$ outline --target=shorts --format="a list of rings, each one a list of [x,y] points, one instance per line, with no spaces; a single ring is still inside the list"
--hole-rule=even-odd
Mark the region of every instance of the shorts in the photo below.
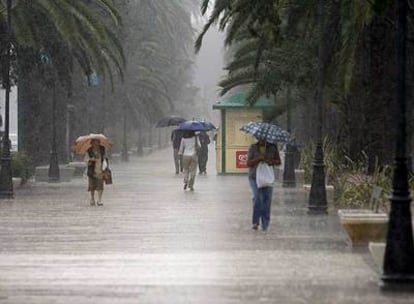
[[[104,188],[104,182],[103,178],[94,178],[88,177],[88,191],[102,191]]]

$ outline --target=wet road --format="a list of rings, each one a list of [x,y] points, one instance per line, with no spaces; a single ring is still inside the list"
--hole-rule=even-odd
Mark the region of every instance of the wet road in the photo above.
[[[266,233],[251,230],[251,207],[250,194],[246,176],[216,176],[211,152],[207,176],[197,176],[194,192],[182,190],[182,177],[174,175],[171,149],[165,149],[142,158],[132,158],[130,163],[113,165],[114,184],[105,190],[103,207],[90,207],[85,185],[86,180],[80,179],[60,184],[35,183],[18,190],[14,201],[0,201],[0,303],[253,303],[412,303],[412,295],[401,294],[382,294],[378,287],[379,275],[366,249],[354,252],[348,247],[334,211],[328,216],[308,216],[304,191],[277,187],[274,196],[270,230]]]

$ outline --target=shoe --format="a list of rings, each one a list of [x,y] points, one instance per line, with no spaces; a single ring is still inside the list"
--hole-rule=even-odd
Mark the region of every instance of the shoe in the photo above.
[[[258,230],[259,224],[253,224],[252,230],[253,229],[254,230]]]
[[[177,175],[180,173],[177,171],[174,173]]]
[[[103,206],[103,203],[98,201],[97,204],[99,206]]]
[[[191,186],[189,187],[190,191],[194,191],[194,188]]]
[[[184,183],[184,188],[182,189],[186,190],[187,188],[187,183]]]
[[[90,201],[90,205],[93,206],[95,206],[95,202],[92,198]]]

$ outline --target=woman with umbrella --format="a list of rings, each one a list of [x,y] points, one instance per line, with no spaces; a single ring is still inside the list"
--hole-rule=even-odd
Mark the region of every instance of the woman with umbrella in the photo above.
[[[249,181],[253,194],[253,214],[252,221],[254,230],[257,230],[261,221],[263,231],[267,230],[269,225],[273,187],[266,187],[258,188],[256,180],[256,170],[260,162],[266,162],[267,164],[272,166],[281,164],[281,162],[278,150],[277,145],[268,143],[261,138],[257,143],[253,144],[249,147],[247,164],[249,168],[249,176],[248,174]]]
[[[261,221],[262,229],[263,231],[267,231],[269,225],[273,187],[267,186],[259,188],[256,181],[256,173],[259,163],[264,162],[271,166],[277,166],[281,164],[281,161],[277,145],[277,141],[286,141],[289,137],[288,133],[275,125],[264,123],[254,123],[252,122],[242,127],[241,130],[251,134],[258,139],[257,143],[253,144],[249,147],[247,164],[249,168],[249,172],[248,176],[250,185],[253,193],[253,212],[252,221],[254,230],[257,230]]]
[[[85,154],[85,161],[87,164],[88,190],[91,194],[90,205],[94,206],[96,203],[99,207],[103,205],[102,198],[104,187],[104,172],[108,165],[108,160],[106,154],[106,149],[112,147],[112,142],[107,137],[101,134],[89,134],[91,135],[82,136],[77,139],[73,150],[79,154]],[[98,198],[95,202],[95,190],[98,194]]]

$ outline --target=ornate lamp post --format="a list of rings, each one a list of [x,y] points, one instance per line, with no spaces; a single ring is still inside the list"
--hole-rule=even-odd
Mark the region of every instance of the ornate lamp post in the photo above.
[[[382,280],[384,289],[393,289],[407,286],[414,290],[414,249],[410,207],[411,201],[408,185],[408,173],[406,151],[406,64],[407,18],[407,0],[397,0],[398,10],[398,95],[397,129],[396,140],[396,152],[392,195],[390,199],[391,207],[384,260]]]
[[[317,140],[315,153],[313,161],[313,168],[312,181],[309,199],[308,210],[308,214],[327,214],[327,205],[325,181],[324,155],[323,150],[322,139],[323,117],[323,93],[325,78],[324,79],[325,66],[324,62],[325,44],[323,32],[324,32],[325,6],[325,0],[319,0],[319,13],[318,13],[320,33],[319,42],[318,59],[319,63],[317,96],[318,114]]]
[[[7,0],[6,4],[7,18],[7,43],[5,57],[5,73],[4,77],[5,97],[5,129],[2,142],[2,146],[3,146],[1,159],[0,182],[0,198],[13,198],[12,170],[11,165],[11,158],[10,147],[11,145],[9,137],[9,122],[10,100],[11,82],[10,78],[11,60],[11,56],[12,48],[11,41],[12,31],[11,16],[12,0]]]
[[[46,65],[48,70],[50,70],[50,74],[45,77],[50,77],[50,81],[52,88],[52,111],[51,115],[52,119],[51,128],[52,133],[51,144],[51,148],[49,162],[49,167],[48,174],[49,182],[60,182],[60,173],[58,159],[56,139],[56,91],[55,76],[53,72],[53,67],[51,66],[52,62],[48,54],[42,52],[41,59],[42,63]],[[49,82],[48,80],[45,81]]]

